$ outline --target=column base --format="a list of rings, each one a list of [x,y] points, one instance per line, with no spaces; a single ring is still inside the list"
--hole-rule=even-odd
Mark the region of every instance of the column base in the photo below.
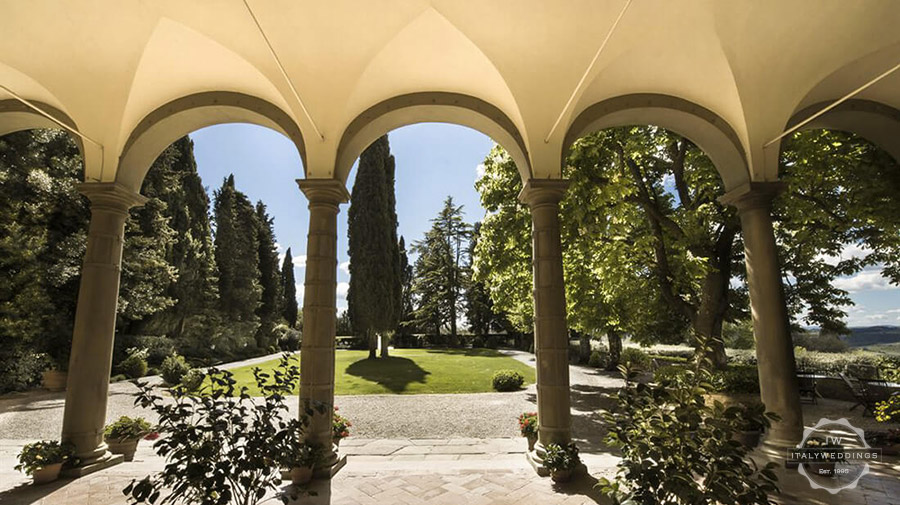
[[[124,455],[120,454],[112,454],[108,452],[98,458],[92,460],[85,464],[65,469],[59,474],[63,477],[68,478],[79,478],[124,462]]]
[[[340,471],[347,463],[347,455],[336,454],[334,462],[330,464],[315,468],[313,474],[313,479],[330,479]]]
[[[526,457],[529,463],[535,471],[539,477],[546,477],[550,476],[550,470],[543,464],[544,457],[546,453],[542,446],[537,443],[534,449],[526,452]],[[578,466],[572,472],[573,478],[582,475],[587,475],[587,466],[581,461]]]

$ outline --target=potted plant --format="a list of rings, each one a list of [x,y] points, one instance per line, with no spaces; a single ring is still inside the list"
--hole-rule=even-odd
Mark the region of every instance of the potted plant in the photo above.
[[[824,453],[824,461],[807,462],[801,463],[814,475],[832,477],[835,475],[835,465],[839,460],[831,457],[833,454]],[[831,443],[820,437],[811,437],[805,441],[804,447],[810,449],[820,449],[824,451],[830,451],[841,450],[844,448],[841,444]]]
[[[34,484],[41,484],[55,481],[58,477],[63,464],[73,457],[75,447],[68,443],[61,443],[57,441],[40,441],[25,445],[18,456],[19,465],[15,465],[15,469],[33,477]]]
[[[752,449],[758,445],[762,432],[767,425],[767,420],[765,416],[765,406],[759,402],[751,405],[741,405],[737,407],[740,409],[740,416],[737,420],[732,438],[747,447]]]
[[[68,356],[60,354],[56,357],[45,354],[40,354],[50,365],[48,369],[42,372],[42,387],[47,390],[53,392],[59,392],[66,390],[67,380],[67,374],[66,367],[68,364]]]
[[[538,429],[537,412],[527,412],[521,414],[518,419],[520,431],[521,435],[527,439],[528,445],[528,451],[534,451],[534,446],[538,438]]]
[[[314,467],[322,459],[322,448],[318,445],[305,442],[300,442],[293,445],[293,449],[290,454],[285,455],[283,465],[290,469],[289,474],[291,482],[296,485],[300,485],[308,483],[312,477]]]
[[[352,425],[350,421],[338,413],[338,407],[335,405],[333,416],[333,443],[339,446],[341,440],[346,437],[350,436],[349,429]]]
[[[573,443],[569,443],[565,448],[558,444],[552,443],[547,445],[544,460],[544,466],[550,471],[552,479],[556,482],[566,482],[570,480],[573,472],[580,464],[577,446]]]
[[[126,416],[122,416],[115,422],[106,426],[104,430],[104,437],[110,451],[114,454],[122,454],[128,462],[133,461],[139,440],[154,433],[152,426],[144,419],[140,417],[132,418]]]

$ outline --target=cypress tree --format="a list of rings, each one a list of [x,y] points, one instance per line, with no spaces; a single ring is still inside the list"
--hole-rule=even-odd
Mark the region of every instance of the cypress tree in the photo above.
[[[273,226],[273,219],[268,214],[264,203],[260,201],[256,203],[257,245],[258,249],[259,281],[261,289],[261,300],[256,312],[261,324],[257,332],[257,347],[261,349],[268,349],[273,343],[273,333],[274,327],[282,317],[282,289],[281,274],[278,262],[278,255],[275,244],[275,236]]]
[[[222,187],[214,194],[214,208],[216,229],[215,236],[215,257],[219,275],[219,284],[220,306],[224,315],[233,321],[256,322],[255,312],[260,302],[262,291],[259,282],[259,262],[256,212],[245,195],[235,189],[234,176],[230,175],[223,183]]]
[[[348,294],[348,309],[354,332],[367,338],[369,343],[369,358],[375,358],[376,335],[394,331],[397,327],[399,294],[399,250],[396,232],[397,220],[393,197],[394,159],[390,152],[388,139],[386,135],[378,139],[362,153],[352,192],[351,204],[348,214],[348,225],[350,268],[350,280]]]
[[[288,248],[285,255],[281,270],[281,281],[283,297],[283,317],[291,328],[296,328],[299,309],[296,297],[296,284],[292,254],[290,248]]]

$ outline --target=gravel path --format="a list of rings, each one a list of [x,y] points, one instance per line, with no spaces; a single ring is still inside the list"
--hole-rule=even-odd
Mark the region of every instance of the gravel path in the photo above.
[[[445,438],[451,437],[494,438],[518,436],[516,419],[521,412],[536,410],[536,391],[534,384],[521,391],[506,393],[338,396],[335,401],[341,412],[353,422],[352,435],[362,438]],[[37,391],[0,397],[0,439],[58,438],[62,420],[65,394]],[[573,427],[576,439],[586,447],[599,438],[595,410],[602,405],[601,394],[621,385],[621,380],[589,368],[572,366],[570,370],[572,387]],[[111,422],[123,415],[138,415],[154,420],[153,414],[133,405],[136,388],[127,381],[110,385],[107,421]],[[534,367],[534,358],[532,354],[515,351],[503,351],[508,355]],[[278,356],[272,355],[221,366],[231,368],[268,360]],[[291,402],[291,410],[295,413],[299,402]]]

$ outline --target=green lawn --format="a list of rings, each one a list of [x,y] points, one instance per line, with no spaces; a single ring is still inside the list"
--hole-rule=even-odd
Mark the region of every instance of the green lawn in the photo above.
[[[535,382],[535,369],[525,364],[490,349],[453,349],[449,350],[427,349],[400,349],[391,351],[391,358],[369,360],[367,351],[337,350],[336,355],[336,395],[455,393],[492,392],[491,375],[498,369],[512,369],[524,375],[526,385]],[[232,369],[239,388],[246,385],[252,395],[258,394],[251,369],[258,367],[268,370],[276,366],[279,360],[275,359],[260,364]]]

